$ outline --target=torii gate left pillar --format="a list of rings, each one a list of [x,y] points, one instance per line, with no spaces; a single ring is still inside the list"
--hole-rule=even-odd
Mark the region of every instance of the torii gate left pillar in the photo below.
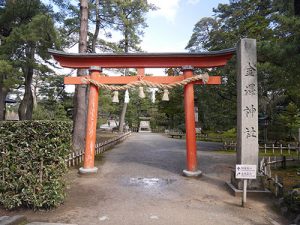
[[[86,143],[85,147],[84,166],[79,169],[80,174],[95,173],[98,171],[98,168],[94,166],[95,151],[96,137],[96,127],[97,123],[98,107],[98,103],[99,89],[98,87],[94,85],[90,85],[89,95],[88,108],[87,120],[86,133]],[[96,79],[100,76],[100,72],[102,71],[101,67],[96,66],[92,66],[89,70],[91,79]]]

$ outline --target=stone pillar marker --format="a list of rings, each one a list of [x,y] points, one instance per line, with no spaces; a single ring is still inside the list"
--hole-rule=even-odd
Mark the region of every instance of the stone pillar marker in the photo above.
[[[245,38],[240,40],[237,46],[237,147],[236,164],[251,165],[256,165],[258,169],[258,162],[259,149],[258,140],[258,93],[257,70],[257,63],[256,40]],[[235,196],[241,195],[244,185],[243,179],[236,179],[236,170],[231,170],[231,181],[226,183],[227,184]],[[256,176],[256,179],[249,179],[247,182],[247,192],[262,193],[269,193],[264,188],[260,176]]]
[[[245,38],[240,40],[238,44],[237,53],[237,164],[243,164],[258,165],[258,153],[259,149],[258,142],[258,95],[257,72],[257,64],[256,39],[249,39]]]

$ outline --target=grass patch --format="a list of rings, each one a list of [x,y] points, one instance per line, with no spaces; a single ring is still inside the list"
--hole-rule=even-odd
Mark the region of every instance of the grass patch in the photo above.
[[[212,142],[219,142],[219,143],[223,142],[223,139],[218,137],[214,138],[215,137],[201,137],[199,138],[198,136],[197,141]]]
[[[95,160],[98,161],[102,161],[104,158],[103,154],[96,154],[95,156]]]
[[[232,149],[228,150],[219,150],[215,151],[216,153],[223,154],[236,154],[236,151]]]
[[[236,132],[235,128],[229,130],[221,132],[205,131],[201,135],[197,137],[197,140],[201,141],[216,142],[221,142],[228,141],[226,142],[235,141],[236,139]]]
[[[280,151],[275,151],[274,153],[271,151],[268,152],[267,150],[266,154],[264,151],[260,151],[259,155],[263,157],[264,156],[274,156],[279,157],[284,156],[289,157],[298,158],[298,153],[294,151],[289,154],[288,153],[287,151],[283,151],[282,155]]]
[[[118,133],[114,133],[109,131],[97,131],[96,142],[96,143],[100,143],[108,140],[119,135]]]
[[[277,174],[277,175],[282,182],[285,188],[285,191],[291,190],[293,186],[297,185],[295,184],[300,184],[300,175],[296,175],[298,174],[296,173],[300,171],[300,166],[298,161],[298,165],[294,164],[293,164],[289,162],[292,165],[287,165],[287,167],[288,168],[284,169],[280,167],[271,169],[274,175]]]

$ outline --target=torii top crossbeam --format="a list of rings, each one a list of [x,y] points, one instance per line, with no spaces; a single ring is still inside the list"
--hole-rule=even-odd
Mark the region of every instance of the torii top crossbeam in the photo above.
[[[89,68],[96,65],[105,68],[171,68],[182,67],[183,65],[187,65],[192,66],[196,68],[205,68],[218,67],[225,66],[227,62],[232,56],[235,52],[235,48],[225,49],[226,50],[208,52],[194,53],[132,53],[110,54],[86,53],[67,53],[60,51],[50,49],[48,50],[51,55],[53,55],[54,59],[58,61],[62,67],[73,68]]]

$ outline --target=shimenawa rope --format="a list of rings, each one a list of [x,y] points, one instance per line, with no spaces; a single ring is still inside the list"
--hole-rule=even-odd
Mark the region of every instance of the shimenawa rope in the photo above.
[[[89,83],[88,82],[98,87],[103,89],[119,91],[128,89],[140,86],[147,86],[153,88],[167,89],[171,89],[175,87],[183,86],[191,82],[202,80],[206,84],[209,78],[208,72],[204,74],[198,75],[188,78],[185,79],[181,81],[172,83],[170,84],[162,84],[144,80],[135,81],[122,86],[112,85],[108,85],[100,83],[92,79],[88,78],[84,78],[81,80],[85,83]]]

